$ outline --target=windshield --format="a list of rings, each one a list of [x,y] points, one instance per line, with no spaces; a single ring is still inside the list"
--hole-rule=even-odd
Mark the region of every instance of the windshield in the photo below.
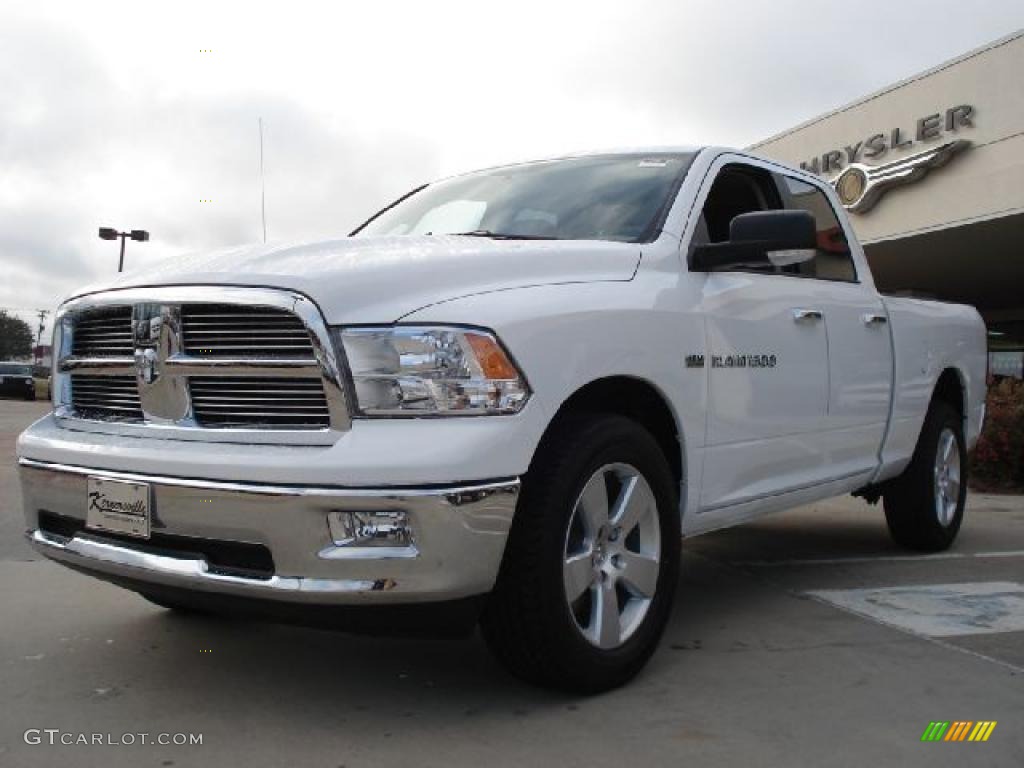
[[[0,363],[0,375],[30,375],[31,371],[29,366],[9,363]]]
[[[405,235],[458,234],[529,239],[606,240],[633,242],[650,241],[656,236],[676,190],[694,158],[692,154],[656,153],[649,155],[620,155],[584,157],[530,163],[487,170],[456,177],[425,186],[385,209],[352,234],[363,235]]]

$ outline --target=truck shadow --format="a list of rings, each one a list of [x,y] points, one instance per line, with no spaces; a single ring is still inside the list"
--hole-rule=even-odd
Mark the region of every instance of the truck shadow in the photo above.
[[[621,707],[624,703],[667,696],[711,665],[731,667],[740,657],[721,654],[795,652],[789,663],[797,664],[800,650],[822,644],[823,622],[837,622],[833,611],[767,582],[742,564],[754,560],[843,557],[850,558],[893,552],[880,510],[851,502],[838,509],[807,508],[686,542],[673,615],[659,650],[643,673],[625,689],[590,698],[539,690],[513,679],[491,658],[480,635],[452,638],[398,638],[358,636],[339,632],[172,613],[121,592],[106,597],[114,616],[96,615],[93,632],[115,632],[118,649],[117,677],[139,694],[156,690],[173,702],[200,700],[204,711],[240,711],[272,707],[282,720],[367,729],[384,738],[393,733],[536,716],[582,709]]]

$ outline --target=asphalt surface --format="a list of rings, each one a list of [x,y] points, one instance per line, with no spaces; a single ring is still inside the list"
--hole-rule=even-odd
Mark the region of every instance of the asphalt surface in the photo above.
[[[909,555],[890,544],[880,509],[849,499],[825,502],[685,543],[678,603],[662,646],[640,678],[619,691],[587,699],[536,691],[509,678],[492,662],[478,636],[454,641],[356,638],[324,631],[174,616],[129,593],[37,559],[24,543],[13,452],[15,434],[45,410],[43,405],[0,400],[0,766],[361,766],[890,766],[1024,766],[1024,498],[971,494],[967,521],[954,550],[936,558]],[[997,721],[986,743],[920,742],[930,721]],[[140,733],[202,734],[202,745],[87,745],[58,743],[100,733],[104,740]],[[25,744],[26,729],[59,729],[55,743]]]

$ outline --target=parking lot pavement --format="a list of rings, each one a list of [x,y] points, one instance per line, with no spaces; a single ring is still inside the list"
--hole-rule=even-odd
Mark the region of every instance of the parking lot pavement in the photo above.
[[[0,398],[0,561],[11,559],[37,559],[36,555],[23,539],[24,527],[21,512],[21,499],[15,460],[15,442],[18,434],[31,423],[48,412],[50,407],[47,401],[28,401]]]
[[[478,637],[446,641],[357,638],[329,632],[170,615],[131,594],[45,562],[24,560],[18,502],[11,469],[13,434],[41,409],[0,401],[0,628],[0,766],[236,765],[259,766],[699,765],[738,766],[988,765],[1024,765],[1024,632],[1003,630],[1021,620],[1020,586],[1024,569],[1024,498],[972,495],[966,525],[954,550],[939,556],[912,556],[890,545],[880,510],[849,498],[823,503],[687,542],[676,608],[662,646],[640,678],[623,689],[600,697],[578,698],[537,691],[511,680],[491,661]],[[22,736],[31,727],[73,734],[202,733],[203,745],[29,746]],[[997,721],[986,743],[921,743],[922,732],[933,721]],[[954,628],[967,634],[935,634]]]

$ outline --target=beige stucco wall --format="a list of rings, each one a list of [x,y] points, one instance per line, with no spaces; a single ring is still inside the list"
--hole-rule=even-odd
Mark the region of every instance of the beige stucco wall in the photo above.
[[[851,215],[859,237],[867,243],[975,220],[1024,211],[1024,30],[1011,36],[751,147],[755,153],[795,165],[881,133],[888,137],[892,128],[899,127],[904,135],[913,136],[918,119],[965,103],[973,107],[972,126],[944,133],[938,138],[860,161],[870,165],[888,162],[954,138],[970,139],[972,146],[920,181],[888,192],[871,211]]]

